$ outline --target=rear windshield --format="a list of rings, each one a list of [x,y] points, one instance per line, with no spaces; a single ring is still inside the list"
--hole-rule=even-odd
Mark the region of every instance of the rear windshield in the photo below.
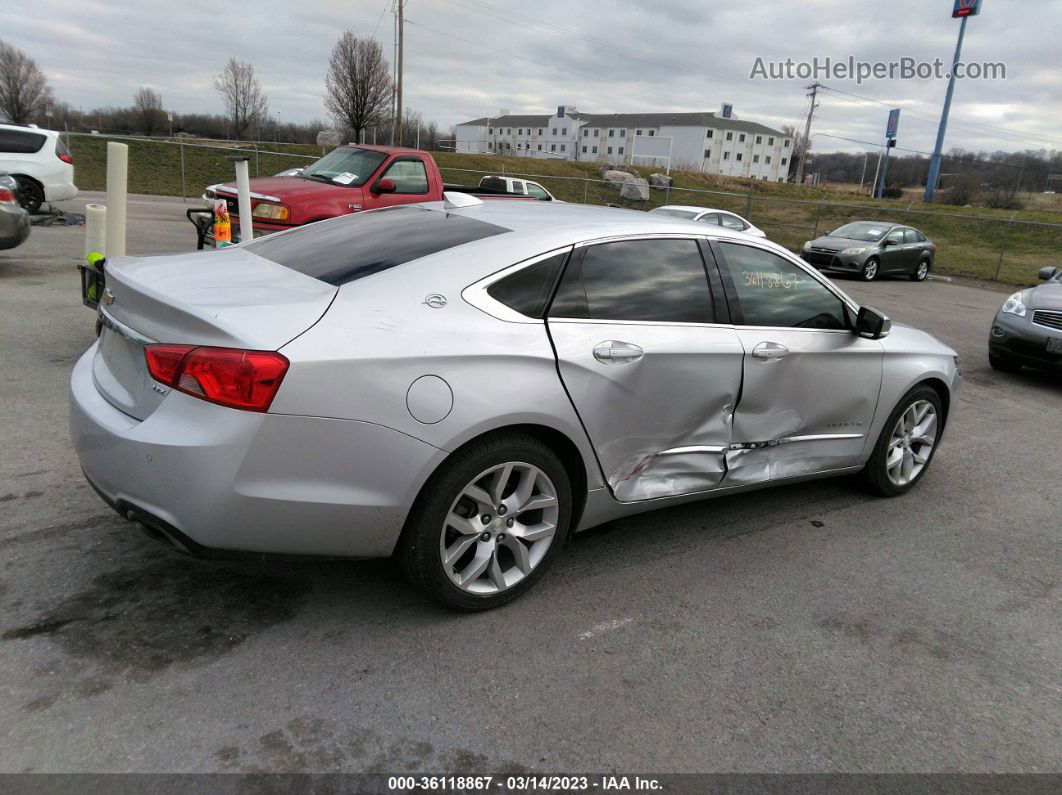
[[[481,179],[479,187],[484,189],[504,191],[507,191],[507,183],[503,179],[496,177],[485,177]]]
[[[313,224],[247,244],[245,248],[262,257],[330,284],[338,286],[453,247],[509,231],[503,227],[459,215],[415,207],[398,207],[370,212],[354,214]]]

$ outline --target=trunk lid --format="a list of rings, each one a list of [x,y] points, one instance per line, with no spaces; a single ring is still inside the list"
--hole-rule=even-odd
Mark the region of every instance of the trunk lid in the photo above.
[[[137,419],[147,418],[165,395],[147,372],[143,348],[152,341],[259,350],[277,350],[313,325],[326,311],[338,288],[258,256],[240,247],[219,250],[141,258],[116,258],[106,263],[106,286],[113,299],[109,304],[106,295],[100,311],[104,327],[92,369],[97,388],[111,404]]]

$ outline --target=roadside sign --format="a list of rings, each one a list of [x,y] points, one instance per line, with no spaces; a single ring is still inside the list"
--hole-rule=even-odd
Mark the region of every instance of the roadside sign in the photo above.
[[[900,113],[899,107],[894,109],[890,110],[885,134],[887,139],[892,139],[896,137]]]
[[[732,118],[733,105],[730,103],[723,103],[722,108],[722,118],[728,119]]]
[[[981,0],[955,0],[954,4],[952,17],[957,18],[978,15],[980,11],[981,4]]]

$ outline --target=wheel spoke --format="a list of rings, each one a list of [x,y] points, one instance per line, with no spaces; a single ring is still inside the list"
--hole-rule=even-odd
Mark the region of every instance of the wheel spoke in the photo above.
[[[466,588],[481,576],[488,568],[494,558],[492,547],[486,544],[482,544],[477,548],[475,556],[468,566],[462,571],[459,574],[461,586]]]
[[[912,452],[908,449],[904,451],[901,469],[901,474],[903,478],[904,482],[910,480],[913,471],[914,463],[914,457]]]
[[[553,523],[543,521],[532,525],[526,525],[516,524],[510,531],[511,534],[529,543],[553,536],[556,528]]]
[[[557,500],[554,496],[542,494],[532,496],[519,510],[518,513],[522,513],[554,506],[557,505]]]
[[[487,491],[474,483],[465,487],[461,495],[474,501],[477,506],[477,513],[493,513],[496,505],[491,496]]]
[[[459,515],[452,511],[447,518],[446,526],[458,532],[463,536],[468,536],[477,537],[482,531],[482,526],[476,517],[464,517]]]
[[[886,469],[891,472],[903,461],[903,452],[902,448],[896,447],[890,451],[886,459]]]
[[[462,536],[447,548],[444,559],[444,563],[448,572],[452,572],[454,563],[462,557],[472,545],[477,542],[479,536]]]
[[[512,503],[511,510],[514,513],[518,513],[523,510],[526,503],[530,500],[537,481],[538,470],[529,467],[521,470],[519,474],[519,479],[515,491],[511,494],[507,501]]]
[[[489,565],[487,569],[487,573],[490,580],[499,591],[506,589],[505,577],[500,565],[497,552],[497,546],[495,545],[491,553]]]
[[[490,488],[490,496],[495,507],[501,504],[504,490],[510,478],[513,467],[513,463],[506,463],[497,469],[492,480]]]
[[[531,569],[528,548],[519,538],[509,535],[501,542],[513,555],[517,568],[525,575],[529,574]]]

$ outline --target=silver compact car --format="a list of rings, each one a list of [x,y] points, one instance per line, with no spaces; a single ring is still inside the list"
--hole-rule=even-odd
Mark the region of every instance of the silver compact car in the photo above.
[[[871,308],[859,306],[808,265],[777,245],[708,225],[633,211],[566,204],[489,200],[448,193],[445,201],[342,216],[217,251],[108,261],[100,315],[103,333],[72,370],[71,434],[86,477],[107,502],[155,536],[193,554],[275,553],[397,558],[414,583],[432,598],[458,609],[497,607],[528,589],[559,555],[569,534],[625,515],[686,501],[824,476],[858,473],[882,496],[901,495],[922,479],[939,444],[960,383],[956,352],[924,332],[898,325]]]

